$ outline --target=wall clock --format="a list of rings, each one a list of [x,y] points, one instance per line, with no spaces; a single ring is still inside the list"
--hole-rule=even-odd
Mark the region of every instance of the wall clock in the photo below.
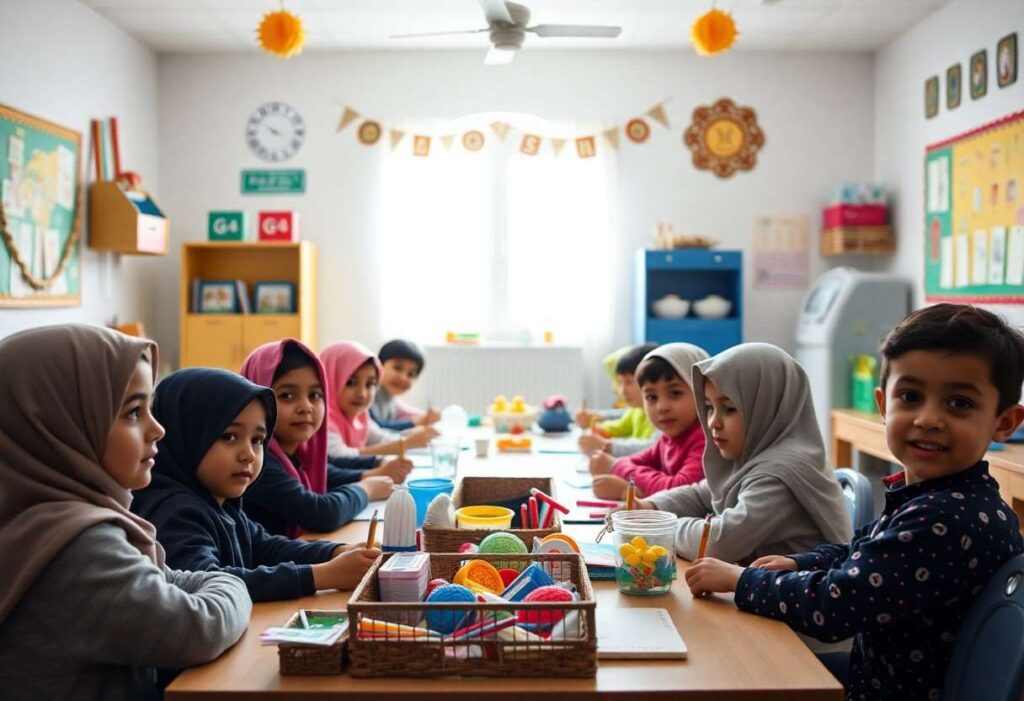
[[[728,179],[736,170],[752,170],[756,164],[757,152],[765,143],[764,133],[758,125],[755,111],[748,107],[739,107],[728,98],[722,98],[712,105],[699,107],[693,112],[693,122],[683,134],[683,142],[693,153],[692,159],[695,167],[704,170],[710,170],[719,177]]]
[[[301,115],[291,106],[281,102],[269,102],[262,105],[251,114],[246,124],[246,141],[253,153],[265,161],[278,162],[286,160],[294,155],[302,145],[305,135],[305,126]]]

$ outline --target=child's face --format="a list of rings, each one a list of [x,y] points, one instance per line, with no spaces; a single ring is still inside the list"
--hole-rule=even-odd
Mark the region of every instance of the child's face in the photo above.
[[[380,382],[380,386],[385,389],[392,396],[398,396],[409,391],[418,377],[419,367],[416,362],[409,359],[393,358],[383,362],[383,369]]]
[[[645,383],[642,388],[642,396],[646,414],[654,426],[663,434],[669,437],[675,437],[691,426],[696,419],[696,408],[691,388],[680,377],[669,380],[661,380]]]
[[[745,443],[745,428],[742,417],[737,407],[729,397],[720,392],[717,386],[710,378],[706,378],[704,387],[705,399],[705,408],[707,415],[707,424],[717,449],[725,460],[738,460],[742,454]]]
[[[631,407],[638,408],[644,406],[644,396],[633,374],[619,374],[617,377],[619,384],[619,389],[624,401]]]
[[[312,367],[300,367],[285,373],[274,382],[272,388],[275,394],[278,414],[275,429],[275,435],[286,453],[293,453],[296,447],[314,436],[322,424],[325,414],[325,397],[323,385]]]
[[[262,404],[257,400],[252,400],[236,417],[206,452],[197,469],[197,479],[214,497],[221,505],[225,499],[240,497],[259,474],[262,468],[265,443],[267,439],[266,413]]]
[[[147,358],[140,358],[131,376],[116,417],[108,433],[101,463],[108,473],[125,489],[136,490],[146,487],[150,482],[152,469],[157,451],[157,443],[165,434],[163,427],[157,422],[150,411],[153,388],[152,368]]]
[[[1020,425],[1024,410],[1018,404],[998,413],[998,389],[992,384],[989,361],[981,356],[915,349],[891,361],[886,387],[876,389],[876,400],[885,421],[888,448],[906,470],[906,482],[912,483],[944,476],[965,470],[980,460],[993,440],[1003,441]]]
[[[374,399],[377,385],[377,379],[375,367],[370,363],[362,366],[350,376],[344,387],[340,388],[337,397],[339,407],[346,417],[351,419],[368,410]]]

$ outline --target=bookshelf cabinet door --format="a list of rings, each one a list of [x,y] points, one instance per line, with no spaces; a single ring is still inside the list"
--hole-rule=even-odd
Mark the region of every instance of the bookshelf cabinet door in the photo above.
[[[222,368],[235,372],[239,370],[244,359],[242,344],[243,317],[239,315],[219,315],[196,314],[188,315],[184,356],[181,360],[182,367],[191,367],[198,366]]]
[[[243,355],[247,355],[253,350],[264,343],[281,340],[288,337],[301,339],[300,323],[299,316],[294,314],[289,315],[252,314],[244,316],[242,337]]]

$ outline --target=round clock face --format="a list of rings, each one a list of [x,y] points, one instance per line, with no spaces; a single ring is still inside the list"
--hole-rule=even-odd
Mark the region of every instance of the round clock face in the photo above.
[[[295,154],[302,145],[305,134],[305,126],[301,115],[289,105],[279,102],[270,102],[261,106],[251,114],[247,122],[246,139],[251,150],[260,158],[267,161],[278,162],[286,160]]]

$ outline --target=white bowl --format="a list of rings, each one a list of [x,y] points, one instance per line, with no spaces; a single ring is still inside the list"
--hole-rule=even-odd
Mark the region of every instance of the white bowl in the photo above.
[[[696,301],[693,306],[695,312],[698,317],[706,319],[717,319],[726,317],[729,313],[731,309],[732,303],[726,299],[717,295],[711,295],[703,299]]]
[[[677,319],[683,318],[689,313],[690,303],[688,300],[684,300],[673,294],[669,294],[653,302],[652,306],[655,316],[660,318]]]

